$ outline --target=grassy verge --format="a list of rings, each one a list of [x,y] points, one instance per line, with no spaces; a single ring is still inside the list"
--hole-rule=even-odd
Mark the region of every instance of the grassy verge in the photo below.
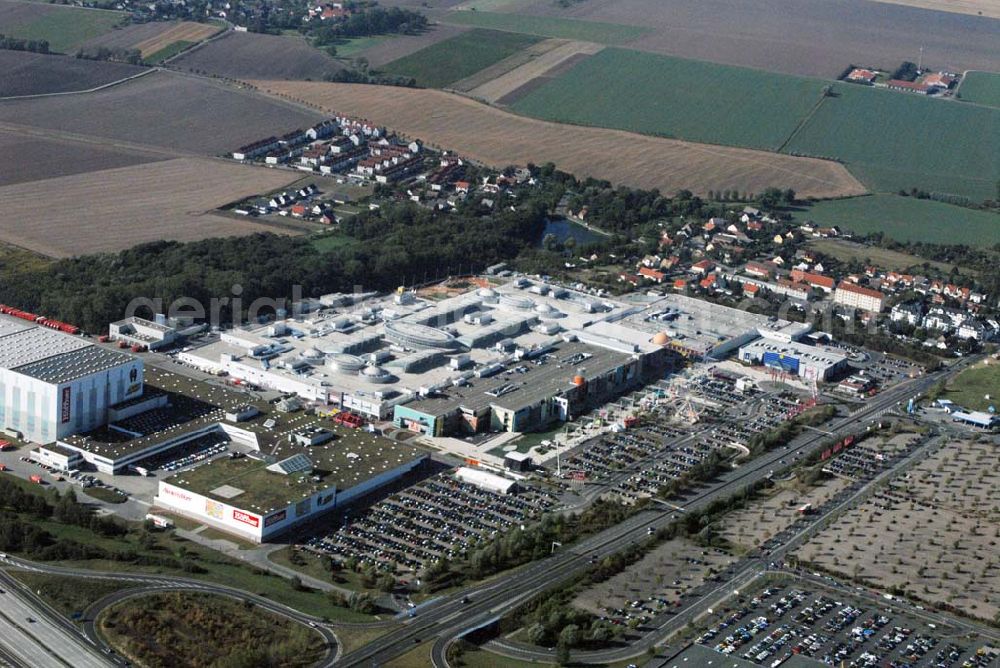
[[[91,487],[83,490],[84,495],[103,502],[114,504],[120,504],[127,501],[128,497],[116,491],[101,487]]]
[[[166,592],[128,599],[109,608],[98,619],[98,630],[117,650],[140,665],[156,668],[181,665],[190,666],[237,665],[278,665],[293,668],[314,665],[324,655],[325,647],[321,636],[303,625],[228,598],[189,592]]]
[[[337,637],[340,642],[343,654],[347,654],[358,649],[384,635],[394,629],[390,626],[374,628],[335,627],[334,630]]]
[[[165,60],[176,55],[195,44],[195,42],[180,40],[172,43],[143,59],[147,64],[154,65],[162,63]]]
[[[100,558],[60,558],[59,565],[101,571],[157,573],[199,579],[257,594],[314,616],[349,622],[372,621],[372,617],[338,605],[326,592],[305,588],[295,589],[291,581],[231,558],[217,551],[186,540],[173,532],[146,532],[137,524],[131,524],[125,535],[105,536],[84,527],[26,513],[7,513],[8,517],[15,517],[65,544],[76,544],[80,547],[73,553],[86,554],[82,550],[97,548],[108,556]],[[33,495],[39,495],[54,503],[54,494],[50,487],[35,485],[10,476],[1,478]],[[33,552],[11,548],[6,551],[28,558],[35,556]]]
[[[1000,406],[1000,362],[989,359],[983,362],[963,371],[949,384],[941,398],[946,398],[968,409],[984,411],[991,406]],[[991,399],[986,399],[987,394]]]
[[[22,571],[11,569],[9,574],[26,585],[63,615],[70,618],[86,609],[89,605],[117,591],[134,588],[141,585],[124,581],[93,580],[81,578]]]

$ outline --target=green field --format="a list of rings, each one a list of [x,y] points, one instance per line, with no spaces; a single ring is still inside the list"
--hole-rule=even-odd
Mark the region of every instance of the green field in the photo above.
[[[563,75],[537,89],[515,103],[514,110],[529,116],[575,124],[600,126],[701,142],[777,150],[821,98],[822,81],[621,49],[607,49],[582,61]]]
[[[9,36],[32,40],[48,40],[51,51],[67,53],[80,46],[83,42],[109,32],[124,19],[125,15],[121,12],[78,8],[65,6],[46,6],[46,12],[31,20],[0,26],[0,32]]]
[[[174,42],[145,58],[145,62],[149,64],[158,64],[171,57],[176,55],[196,43],[184,40],[180,40]]]
[[[554,17],[536,16],[484,11],[450,11],[440,19],[446,23],[537,35],[543,37],[586,41],[612,45],[630,42],[650,32],[650,29],[643,27]]]
[[[993,360],[987,360],[988,363],[981,363],[960,373],[948,386],[942,398],[948,399],[970,410],[986,410],[992,405],[1000,408],[1000,362]],[[988,401],[986,395],[991,397]]]
[[[515,112],[548,120],[612,128],[707,143],[756,148],[841,161],[874,192],[892,192],[917,188],[931,192],[959,195],[978,202],[995,196],[1000,173],[1000,109],[928,98],[862,86],[833,84],[833,95],[819,100],[825,81],[618,49],[605,49],[512,104]]]
[[[814,221],[822,226],[837,226],[859,236],[882,231],[885,236],[900,241],[921,241],[938,244],[960,244],[990,246],[1000,242],[1000,215],[933,201],[895,195],[875,195],[839,200],[822,201],[795,215],[796,219]]]
[[[816,113],[786,147],[786,153],[840,159],[869,186],[878,191],[889,192],[916,187],[933,192],[958,194],[978,201],[993,197],[1000,174],[1000,110],[933,99],[860,86],[836,85],[834,97],[827,98]]]
[[[387,35],[375,35],[341,40],[335,43],[337,57],[351,58],[364,50],[392,39],[392,37]],[[297,32],[292,33],[297,36]]]
[[[960,100],[1000,108],[1000,74],[987,72],[970,71],[965,76],[959,87]]]
[[[380,69],[391,74],[414,77],[420,86],[440,88],[465,78],[540,41],[537,36],[491,30],[474,29],[444,41],[434,44],[388,64]]]

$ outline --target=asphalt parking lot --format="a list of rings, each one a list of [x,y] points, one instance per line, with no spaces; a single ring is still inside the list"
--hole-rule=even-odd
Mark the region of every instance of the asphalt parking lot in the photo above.
[[[458,480],[449,473],[441,473],[396,493],[350,517],[344,525],[328,533],[314,536],[303,543],[306,549],[330,556],[341,563],[353,558],[362,563],[385,569],[395,563],[402,572],[415,572],[442,558],[453,559],[472,545],[540,518],[543,513],[556,505],[555,496],[524,485],[516,494],[498,494]]]
[[[1000,650],[991,648],[982,641],[967,637],[956,628],[937,624],[892,604],[890,599],[879,605],[867,598],[813,587],[808,583],[790,582],[770,585],[732,601],[732,608],[712,617],[706,630],[698,637],[697,642],[723,655],[737,657],[762,666],[774,666],[794,655],[809,657],[824,664],[853,667],[924,668],[978,667],[995,666],[1000,658]]]

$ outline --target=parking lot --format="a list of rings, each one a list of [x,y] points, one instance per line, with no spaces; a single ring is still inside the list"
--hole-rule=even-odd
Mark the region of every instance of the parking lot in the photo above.
[[[945,447],[927,459],[922,467],[895,477],[888,486],[879,490],[854,511],[845,515],[810,541],[798,554],[803,561],[846,576],[881,586],[902,588],[913,598],[939,605],[955,606],[978,618],[992,620],[1000,611],[1000,555],[996,548],[1000,527],[995,517],[984,517],[978,505],[961,506],[961,482],[954,487],[940,486],[934,496],[927,498],[922,476],[950,462],[955,450]],[[912,484],[919,493],[914,495]]]
[[[440,473],[355,513],[340,527],[326,534],[313,537],[305,542],[306,549],[329,555],[341,563],[353,558],[364,564],[387,570],[393,563],[398,566],[398,573],[415,572],[442,558],[453,559],[477,541],[483,541],[537,519],[547,510],[555,506],[556,500],[550,494],[527,487],[515,494],[502,495],[459,481],[450,473]]]
[[[738,375],[719,373],[706,373],[685,381],[671,384],[665,381],[627,396],[617,402],[620,408],[639,406],[647,408],[636,424],[626,430],[604,433],[583,443],[560,461],[564,478],[600,482],[613,481],[611,491],[627,504],[656,495],[659,490],[705,460],[712,452],[721,451],[733,456],[735,461],[746,456],[748,444],[755,434],[771,430],[803,408],[803,403],[790,394],[767,394],[755,389],[737,390]]]
[[[704,548],[687,539],[678,538],[663,542],[637,562],[604,582],[593,586],[577,595],[573,602],[574,606],[588,611],[617,625],[640,626],[648,624],[657,616],[666,615],[681,603],[684,597],[693,595],[715,580],[736,562],[736,558],[717,548]]]
[[[811,583],[786,579],[744,594],[728,603],[728,608],[709,618],[697,642],[723,655],[737,657],[762,666],[774,666],[794,655],[806,656],[828,665],[856,667],[923,668],[978,667],[995,666],[1000,653],[982,640],[971,640],[958,629],[931,621],[887,600],[877,602],[869,596],[858,596],[843,590],[819,588]]]

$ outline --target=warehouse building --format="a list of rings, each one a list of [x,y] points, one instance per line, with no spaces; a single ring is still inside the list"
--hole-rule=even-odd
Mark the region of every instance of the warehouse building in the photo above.
[[[105,425],[114,406],[140,396],[143,391],[143,362],[129,355],[94,345],[82,338],[47,329],[0,315],[0,428],[23,439],[47,445],[72,434],[83,432]]]
[[[282,440],[264,451],[237,458],[224,457],[160,481],[154,504],[158,508],[176,513],[259,544],[300,524],[365,496],[413,471],[430,457],[427,452],[359,430],[346,430],[321,445],[301,447]]]
[[[849,357],[833,349],[807,345],[796,342],[779,342],[771,339],[761,338],[740,348],[738,356],[740,361],[750,364],[758,364],[807,379],[827,382],[843,374],[849,368]]]

